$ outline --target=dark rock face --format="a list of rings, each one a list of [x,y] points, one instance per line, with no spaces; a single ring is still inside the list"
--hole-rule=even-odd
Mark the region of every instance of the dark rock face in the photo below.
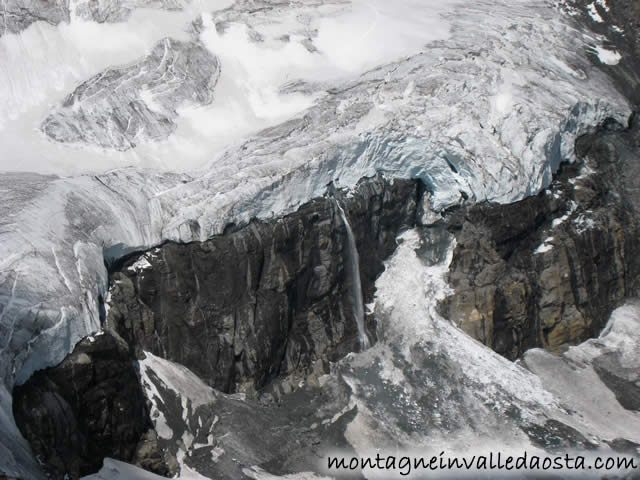
[[[597,446],[584,437],[580,432],[556,420],[547,420],[544,425],[537,425],[533,424],[524,426],[523,430],[528,436],[532,443],[550,452],[561,454],[567,450],[567,448],[583,450],[595,450]]]
[[[159,428],[159,442],[170,457],[179,458],[187,466],[208,478],[219,480],[231,480],[256,478],[247,474],[247,466],[259,466],[276,475],[286,475],[292,472],[315,471],[324,453],[332,448],[347,448],[349,444],[345,437],[345,430],[358,409],[349,405],[351,390],[342,377],[321,385],[305,384],[283,396],[276,404],[267,399],[251,399],[242,394],[226,394],[215,391],[206,385],[191,372],[182,366],[157,358],[150,363],[148,354],[146,359],[141,361],[141,377],[157,415],[168,428],[162,434]]]
[[[109,69],[96,75],[79,86],[46,118],[41,127],[43,132],[55,142],[85,144],[123,151],[133,148],[137,142],[165,140],[176,128],[177,108],[181,105],[190,102],[201,105],[213,102],[213,92],[219,78],[220,68],[218,60],[199,41],[184,42],[166,38],[156,44],[149,55],[130,65]]]
[[[347,252],[346,230],[332,199],[322,198],[304,205],[296,212],[272,223],[255,221],[204,242],[182,245],[170,243],[130,259],[114,271],[107,325],[119,332],[130,344],[186,366],[215,388],[227,392],[260,388],[276,377],[309,370],[316,364],[356,349],[356,324],[352,314],[349,284],[352,280],[344,269]],[[350,198],[342,201],[356,239],[360,257],[361,277],[365,298],[371,298],[375,279],[383,268],[382,262],[395,248],[395,238],[401,229],[411,227],[415,222],[418,186],[415,181],[396,181],[391,184],[380,177],[361,182]]]
[[[323,412],[331,418],[349,402],[345,385],[329,395],[317,380],[327,362],[357,348],[357,330],[352,308],[346,229],[332,198],[313,199],[294,213],[270,222],[254,221],[244,226],[229,226],[224,234],[204,242],[164,245],[114,264],[104,328],[118,332],[82,342],[60,366],[37,374],[15,393],[17,423],[54,478],[67,470],[75,476],[97,470],[104,456],[121,458],[163,475],[176,474],[179,451],[188,452],[186,464],[216,478],[240,478],[236,458],[280,472],[312,468],[308,462],[326,442],[342,442],[344,425],[327,423],[327,430],[309,428],[309,422],[325,425],[312,417],[329,397],[337,400]],[[640,267],[639,243],[640,167],[634,157],[640,130],[635,120],[628,131],[612,124],[578,142],[579,164],[564,166],[549,191],[510,205],[482,204],[457,208],[441,217],[429,211],[429,195],[418,182],[365,178],[347,198],[340,198],[357,242],[365,303],[374,295],[374,284],[402,229],[421,225],[425,242],[420,254],[426,263],[443,256],[451,233],[457,240],[449,280],[456,293],[441,304],[442,312],[464,330],[511,359],[534,346],[554,347],[583,340],[597,334],[618,302],[637,292]],[[213,392],[205,403],[185,399],[151,368],[143,381],[153,405],[148,408],[132,363],[131,349],[143,358],[142,349],[187,367],[210,386],[225,392],[261,390],[249,407],[234,397]],[[624,372],[613,357],[602,356],[595,365],[598,374],[628,409],[638,409],[634,372]],[[524,428],[533,442],[547,449],[562,449],[566,442],[578,448],[591,448],[587,439],[563,424]],[[150,407],[161,411],[171,433],[148,429]],[[444,362],[432,362],[435,376]],[[218,433],[215,443],[208,440],[212,430]],[[181,438],[195,439],[183,446]]]
[[[226,233],[201,243],[166,245],[123,261],[112,274],[113,284],[107,304],[106,334],[82,341],[60,366],[39,372],[14,391],[14,415],[24,436],[52,478],[77,477],[99,470],[105,456],[127,461],[164,476],[176,474],[181,434],[188,430],[203,445],[216,421],[216,432],[228,422],[229,442],[217,446],[228,453],[219,464],[210,462],[215,449],[189,446],[189,464],[221,478],[239,478],[241,472],[231,457],[245,458],[252,463],[272,462],[272,470],[283,463],[306,465],[309,452],[318,449],[320,431],[336,429],[335,438],[342,438],[340,422],[309,433],[301,443],[290,422],[302,424],[327,401],[325,394],[297,392],[297,377],[311,378],[308,389],[320,389],[316,378],[324,372],[327,362],[358,348],[357,329],[352,313],[351,278],[345,266],[350,254],[344,225],[333,198],[321,198],[304,205],[295,213],[269,223],[256,221],[242,227],[229,226]],[[355,237],[360,256],[360,277],[366,302],[373,296],[375,279],[383,270],[383,261],[394,251],[399,231],[414,226],[422,189],[416,181],[388,181],[378,177],[363,180],[349,197],[340,199]],[[213,392],[210,400],[216,407],[187,405],[193,412],[184,420],[182,399],[148,370],[143,385],[133,364],[135,348],[143,359],[142,349],[187,366],[214,388],[230,392],[256,389],[268,385],[251,411],[234,399]],[[151,429],[149,400],[158,404],[173,435]],[[282,411],[268,406],[285,395],[292,404]],[[163,399],[145,398],[146,382],[151,384]],[[244,451],[248,444],[258,452],[273,452],[267,459]],[[261,433],[276,425],[279,433],[262,438]],[[329,415],[340,411],[344,400]]]
[[[599,333],[614,308],[625,298],[636,294],[639,286],[640,260],[638,175],[630,174],[640,168],[633,152],[637,145],[640,130],[636,121],[627,131],[616,125],[605,126],[600,132],[580,139],[576,147],[580,162],[564,167],[548,191],[511,205],[479,204],[450,213],[447,218],[448,228],[456,235],[457,245],[451,267],[450,282],[456,293],[441,305],[444,314],[468,333],[509,358],[516,358],[529,348],[540,346],[549,347],[578,343]]]
[[[640,104],[640,66],[637,61],[640,55],[640,4],[634,1],[626,2],[619,1],[602,3],[589,0],[567,0],[564,5],[571,9],[573,20],[577,23],[579,28],[586,26],[604,39],[603,46],[610,50],[614,50],[621,54],[620,62],[615,65],[604,64],[599,60],[595,51],[589,53],[593,64],[599,67],[613,80],[620,91],[635,105]],[[594,9],[601,21],[596,20],[591,14]]]
[[[105,456],[127,461],[133,460],[141,436],[150,426],[148,409],[129,348],[123,341],[108,333],[81,341],[72,353],[58,366],[39,371],[23,385],[15,387],[13,407],[17,425],[30,443],[35,455],[41,462],[50,478],[61,479],[67,475],[73,479],[98,471]]]
[[[603,383],[614,393],[619,403],[626,409],[640,412],[640,384],[638,381],[640,377],[635,369],[626,368],[615,353],[608,353],[600,356],[594,360],[594,369]]]

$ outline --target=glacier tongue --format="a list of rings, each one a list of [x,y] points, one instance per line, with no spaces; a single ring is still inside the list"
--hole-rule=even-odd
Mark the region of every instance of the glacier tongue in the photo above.
[[[155,169],[123,168],[100,174],[61,178],[29,173],[17,173],[0,176],[0,374],[7,388],[25,380],[36,370],[60,362],[79,339],[100,328],[100,300],[107,292],[107,275],[103,259],[170,240],[184,242],[201,240],[223,231],[228,222],[243,223],[254,217],[269,218],[292,211],[299,204],[324,193],[328,182],[349,188],[362,177],[381,172],[389,176],[422,179],[433,192],[434,208],[439,211],[462,200],[510,202],[538,192],[563,160],[573,160],[574,139],[611,117],[624,125],[631,111],[627,102],[587,59],[589,37],[570,25],[568,19],[548,2],[525,0],[477,1],[443,3],[435,12],[449,27],[448,37],[428,36],[418,45],[415,38],[373,60],[381,64],[362,74],[345,72],[313,82],[298,69],[291,72],[306,81],[286,88],[300,89],[316,100],[306,111],[278,125],[256,122],[255,127],[267,127],[215,154],[208,149],[206,134],[195,135],[180,123],[175,134],[183,147],[169,148],[172,138],[154,148],[144,143],[125,155],[52,145],[31,132],[43,121],[48,101],[58,99],[79,74],[98,74],[100,61],[90,60],[91,66],[70,64],[73,54],[62,53],[63,67],[49,66],[47,84],[42,95],[37,62],[28,65],[26,78],[21,78],[20,69],[1,71],[0,81],[26,101],[30,108],[13,110],[13,99],[0,114],[0,139],[9,148],[0,161],[2,170],[34,169],[51,173],[66,158],[83,159],[82,171],[102,171],[113,165],[141,164],[181,170],[180,158],[190,158],[184,144],[208,158],[208,165],[183,173],[161,172]],[[8,33],[0,39],[0,64],[25,66],[13,57],[23,39],[52,35],[66,49],[71,43],[56,36],[79,26],[73,23],[57,27],[34,25],[17,36]],[[323,59],[323,51],[340,52],[326,37],[305,42],[312,60]],[[359,22],[362,3],[356,2],[344,21]],[[146,40],[135,43],[142,51],[161,35],[155,28]],[[254,31],[266,36],[259,12],[252,14]],[[216,24],[204,22],[201,37],[211,36]],[[122,29],[116,25],[98,31],[116,37]],[[419,2],[404,0],[401,8],[410,12]],[[89,22],[80,30],[95,34],[95,25]],[[205,123],[208,117],[195,115],[189,121]],[[188,37],[182,29],[172,25],[171,32]],[[323,1],[302,3],[323,9]],[[224,53],[219,54],[224,77]],[[119,50],[117,57],[134,57]],[[189,15],[174,13],[183,22]],[[164,22],[173,14],[162,12]]]

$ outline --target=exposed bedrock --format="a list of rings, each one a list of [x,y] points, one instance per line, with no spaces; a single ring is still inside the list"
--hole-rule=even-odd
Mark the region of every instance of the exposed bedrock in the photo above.
[[[628,130],[612,123],[594,134],[582,137],[576,142],[577,163],[564,166],[550,187],[539,195],[510,205],[482,204],[461,208],[447,215],[448,229],[455,233],[457,241],[449,278],[455,293],[441,304],[442,312],[468,333],[509,358],[516,358],[533,346],[558,347],[565,344],[576,344],[599,333],[612,311],[624,298],[638,294],[640,268],[639,191],[637,150],[640,132],[636,118]]]
[[[170,10],[183,10],[185,2],[178,0],[80,0],[75,3],[75,14],[80,17],[87,20],[92,20],[101,23],[106,23],[123,21],[127,19],[133,10],[140,8]]]
[[[575,147],[580,161],[563,167],[550,187],[541,194],[509,205],[484,203],[452,209],[441,216],[429,211],[429,195],[416,182],[396,181],[392,185],[380,178],[364,181],[343,203],[357,240],[366,303],[372,299],[374,279],[381,272],[383,260],[394,250],[397,232],[416,223],[445,226],[457,239],[449,280],[455,293],[441,304],[441,311],[466,332],[512,360],[534,346],[553,347],[578,343],[599,333],[615,306],[638,292],[640,267],[639,212],[638,163],[632,151],[637,148],[638,122],[634,120],[627,130],[612,121],[593,134],[580,138]],[[262,387],[276,377],[309,370],[356,347],[356,324],[350,313],[349,279],[344,267],[346,252],[345,230],[331,201],[325,198],[312,201],[293,214],[271,223],[255,221],[241,228],[234,228],[206,242],[185,245],[171,243],[127,260],[114,274],[108,321],[128,342],[162,357],[186,365],[214,387],[226,392]]]
[[[6,0],[3,4],[3,10],[0,14],[0,36],[7,33],[17,33],[23,30],[33,23],[39,21],[43,21],[53,25],[69,21],[69,4],[68,0]]]
[[[148,437],[141,439],[151,426],[146,398],[140,384],[135,365],[135,359],[125,342],[107,333],[81,341],[74,350],[60,365],[39,371],[23,385],[14,387],[13,410],[17,425],[30,443],[33,451],[50,478],[57,479],[68,478],[74,479],[99,470],[105,456],[127,461],[135,461],[147,468],[164,474],[164,461],[160,453],[149,447]],[[140,459],[139,449],[148,458]]]
[[[316,378],[326,371],[326,363],[358,348],[357,326],[352,311],[347,233],[334,200],[330,196],[306,203],[294,213],[268,222],[255,220],[244,226],[229,225],[224,233],[206,241],[186,244],[169,243],[127,258],[111,267],[111,290],[105,306],[105,330],[115,330],[124,341],[107,334],[83,341],[60,366],[36,373],[24,386],[15,388],[15,414],[21,430],[49,472],[59,476],[66,471],[75,475],[97,470],[104,456],[130,461],[161,474],[174,474],[179,450],[197,451],[177,441],[186,430],[206,436],[227,399],[211,392],[206,402],[218,402],[215,410],[201,410],[203,424],[181,425],[183,402],[175,400],[176,415],[163,414],[167,424],[164,429],[148,430],[149,412],[168,408],[170,396],[155,379],[158,356],[186,366],[211,387],[226,392],[262,390],[261,400],[285,402],[303,376],[310,387],[319,388]],[[362,180],[348,196],[330,190],[343,206],[357,242],[365,304],[370,302],[385,259],[396,249],[398,233],[411,226],[423,225],[425,260],[443,253],[450,230],[457,242],[448,279],[455,293],[440,306],[446,315],[464,330],[509,358],[517,358],[530,347],[573,344],[598,333],[615,305],[637,292],[640,264],[637,208],[640,204],[640,167],[636,159],[638,126],[634,120],[628,130],[612,123],[577,142],[578,164],[563,166],[549,190],[512,205],[485,204],[463,205],[440,216],[429,209],[431,197],[418,181],[384,179],[380,176]],[[622,405],[637,409],[631,377],[614,374],[616,358],[601,358],[597,373],[616,393]],[[232,439],[229,444],[210,445],[202,455],[202,471],[237,473],[237,464],[210,466],[209,457],[241,447]],[[140,379],[132,363],[134,352],[141,361],[147,398],[151,401],[151,411],[144,402]],[[543,432],[530,431],[531,436],[546,445]],[[230,426],[242,422],[241,417],[229,417]],[[374,334],[373,318],[368,318],[369,335]],[[280,438],[284,451],[291,446]]]
[[[201,243],[180,244],[170,243],[128,259],[113,272],[107,323],[132,345],[188,367],[213,387],[225,392],[260,388],[276,377],[322,368],[322,363],[357,349],[357,326],[352,312],[351,279],[345,266],[349,254],[345,226],[332,198],[320,198],[303,205],[294,213],[272,222],[255,221],[238,228],[230,226],[224,234]],[[380,177],[361,181],[350,196],[341,200],[355,236],[360,256],[361,278],[365,299],[372,299],[375,278],[383,270],[383,261],[395,250],[397,233],[415,223],[419,182],[398,180],[391,183]]]
[[[77,17],[87,20],[103,23],[124,21],[128,18],[132,11],[138,8],[148,8],[168,10],[180,10],[184,8],[184,3],[180,0],[80,0],[70,4],[69,0],[4,0],[3,9],[0,13],[0,37],[5,34],[21,32],[34,23],[41,21],[53,25],[70,22],[72,10]]]
[[[133,148],[140,142],[164,140],[176,129],[177,108],[188,103],[203,105],[213,102],[213,92],[220,73],[220,66],[216,57],[197,41],[187,42],[166,38],[156,44],[149,55],[132,64],[107,70],[91,78],[76,88],[44,121],[41,128],[48,137],[57,142],[91,145],[121,151]]]
[[[579,25],[586,26],[598,36],[592,37],[594,43],[603,40],[603,48],[621,55],[610,64],[600,61],[597,48],[592,48],[589,54],[594,64],[602,69],[614,82],[620,91],[635,105],[640,104],[640,68],[637,61],[640,54],[640,4],[636,2],[604,2],[588,0],[568,0],[560,7],[568,10],[573,21]]]
[[[270,472],[277,474],[315,470],[323,451],[329,449],[348,445],[343,433],[357,410],[348,404],[351,390],[344,380],[329,381],[321,385],[309,383],[298,385],[295,391],[282,396],[277,405],[263,399],[252,399],[241,394],[223,394],[212,389],[185,367],[147,353],[140,363],[142,382],[153,405],[152,414],[158,433],[158,444],[181,463],[181,474],[187,476],[184,467],[188,466],[208,478],[219,480],[231,480],[257,478],[242,471],[248,466],[261,465]]]

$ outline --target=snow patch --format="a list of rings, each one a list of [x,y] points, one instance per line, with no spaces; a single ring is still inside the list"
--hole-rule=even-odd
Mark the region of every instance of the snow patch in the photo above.
[[[217,393],[190,370],[183,366],[163,359],[145,351],[146,358],[139,361],[143,371],[146,372],[151,371],[161,380],[165,388],[174,391],[176,395],[190,401],[192,409],[208,404],[216,399]]]
[[[554,245],[553,244],[554,237],[547,237],[549,238],[545,239],[543,243],[539,246],[536,249],[533,253],[535,255],[545,253],[553,249]]]
[[[553,220],[552,223],[552,228],[556,228],[557,227],[566,221],[575,212],[577,208],[577,204],[573,201],[571,201],[569,205],[569,208],[566,214],[560,217]]]
[[[595,223],[593,219],[587,217],[583,214],[580,214],[574,221],[576,228],[577,233],[581,234],[588,230],[595,228]]]
[[[119,461],[109,458],[105,458],[103,466],[99,472],[95,474],[87,476],[81,478],[81,480],[166,480],[165,478],[152,473],[130,464]],[[174,478],[177,480],[213,480],[202,475],[185,465],[182,465],[180,473]]]
[[[591,47],[598,57],[599,61],[604,64],[612,66],[618,65],[622,57],[620,53],[614,50],[609,50],[601,46]]]
[[[130,266],[129,266],[127,270],[134,272],[141,272],[152,267],[152,265],[145,256],[141,256],[139,259]]]
[[[587,10],[589,14],[594,21],[598,23],[603,23],[604,21],[600,15],[595,4],[596,3],[592,3],[587,6]]]

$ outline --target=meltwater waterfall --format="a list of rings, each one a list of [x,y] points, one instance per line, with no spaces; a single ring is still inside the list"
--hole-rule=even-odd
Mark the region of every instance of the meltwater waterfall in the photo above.
[[[345,212],[339,202],[335,200],[336,205],[346,229],[347,235],[348,258],[346,264],[347,272],[351,279],[352,291],[353,314],[355,318],[358,330],[360,345],[363,350],[370,348],[370,342],[364,326],[364,309],[359,264],[359,257],[354,236]]]

